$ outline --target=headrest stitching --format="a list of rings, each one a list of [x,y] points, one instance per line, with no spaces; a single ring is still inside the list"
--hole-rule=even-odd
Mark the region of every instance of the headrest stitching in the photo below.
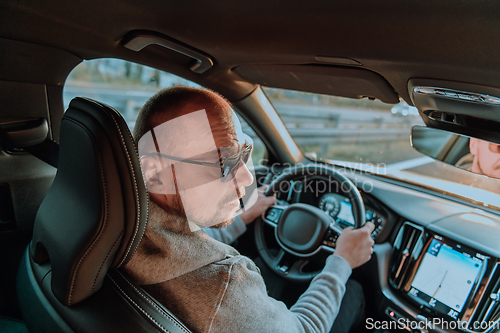
[[[98,146],[96,145],[96,149],[100,166],[101,176],[102,181],[103,185],[103,191],[105,200],[105,204],[104,215],[105,213],[104,223],[103,227],[98,235],[98,236],[87,250],[82,258],[80,259],[73,275],[69,293],[68,305],[71,305],[71,300],[72,298],[74,285],[77,274],[81,264],[91,250],[98,241],[103,233],[107,225],[108,217],[108,199],[107,192],[106,183],[103,171],[102,157],[101,152]],[[78,122],[74,122],[78,125],[81,126]],[[74,121],[70,119],[69,120]]]
[[[95,293],[94,292],[95,286],[104,266],[104,265],[114,249],[118,243],[121,239],[123,235],[123,230],[119,235],[117,239],[110,250],[109,250],[107,255],[102,263],[98,272],[94,280],[94,282],[91,290],[91,294]]]
[[[134,170],[130,155],[126,146],[125,140],[123,136],[118,123],[115,118],[113,114],[111,114],[111,118],[112,118],[116,126],[123,144],[124,150],[128,159],[132,172],[135,190],[137,212],[137,220],[134,229],[134,233],[125,253],[118,265],[119,268],[122,265],[129,253],[133,243],[137,235],[140,222],[140,218],[141,214],[139,200],[139,192]],[[130,136],[131,141],[133,144],[135,151],[136,149],[135,144],[132,137]],[[146,212],[150,211],[148,206],[148,208]],[[146,221],[147,224],[147,218]]]

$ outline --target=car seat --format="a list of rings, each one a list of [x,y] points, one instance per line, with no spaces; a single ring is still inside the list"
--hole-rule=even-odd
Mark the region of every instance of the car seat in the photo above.
[[[22,259],[17,276],[17,292],[22,314],[30,332],[190,332],[187,328],[164,307],[139,287],[133,284],[120,270],[132,257],[143,235],[148,218],[148,195],[144,184],[136,147],[125,122],[119,113],[107,105],[85,98],[75,98],[71,103],[61,123],[58,169],[52,185],[38,210],[34,224],[33,237]]]

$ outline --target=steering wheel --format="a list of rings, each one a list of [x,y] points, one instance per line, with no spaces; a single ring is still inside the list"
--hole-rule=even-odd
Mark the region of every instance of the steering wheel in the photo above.
[[[334,252],[337,240],[343,229],[336,225],[332,217],[324,211],[314,206],[300,203],[292,204],[276,204],[269,208],[255,224],[255,239],[258,251],[262,259],[271,270],[279,276],[296,282],[309,281],[321,271],[306,272],[302,269],[314,259]],[[289,185],[288,189],[294,189],[290,182],[308,176],[320,176],[339,183],[341,190],[350,200],[356,229],[362,227],[365,223],[365,210],[362,197],[353,183],[345,176],[335,171],[333,166],[318,164],[312,164],[293,167],[286,170],[270,183],[265,195],[270,196],[282,189],[284,183]],[[274,237],[279,247],[278,253],[271,251],[266,242],[266,232],[269,238],[269,232],[264,230],[266,224],[274,228]]]

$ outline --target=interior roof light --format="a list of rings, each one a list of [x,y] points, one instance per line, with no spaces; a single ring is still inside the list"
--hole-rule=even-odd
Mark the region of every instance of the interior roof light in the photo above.
[[[494,105],[500,105],[500,98],[488,95],[483,94],[466,92],[443,88],[431,87],[422,86],[418,86],[413,88],[413,92],[421,94],[441,96],[452,99],[473,102]]]

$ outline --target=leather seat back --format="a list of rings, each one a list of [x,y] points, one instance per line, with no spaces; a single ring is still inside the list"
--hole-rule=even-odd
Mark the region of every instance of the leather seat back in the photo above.
[[[38,211],[35,222],[31,253],[34,262],[41,264],[49,260],[52,267],[52,290],[60,302],[65,305],[73,305],[83,300],[99,289],[108,269],[121,267],[132,257],[145,229],[148,212],[148,197],[144,184],[134,142],[122,117],[114,109],[97,102],[77,97],[71,103],[62,121],[57,175]]]
[[[165,307],[157,302],[139,287],[132,284],[118,269],[128,262],[136,250],[145,230],[148,217],[148,198],[135,145],[125,121],[117,111],[101,103],[86,98],[76,98],[71,103],[61,123],[58,169],[53,183],[41,205],[35,219],[33,238],[24,256],[19,269],[17,285],[20,307],[30,331],[53,332],[114,332],[133,331],[190,332]]]

